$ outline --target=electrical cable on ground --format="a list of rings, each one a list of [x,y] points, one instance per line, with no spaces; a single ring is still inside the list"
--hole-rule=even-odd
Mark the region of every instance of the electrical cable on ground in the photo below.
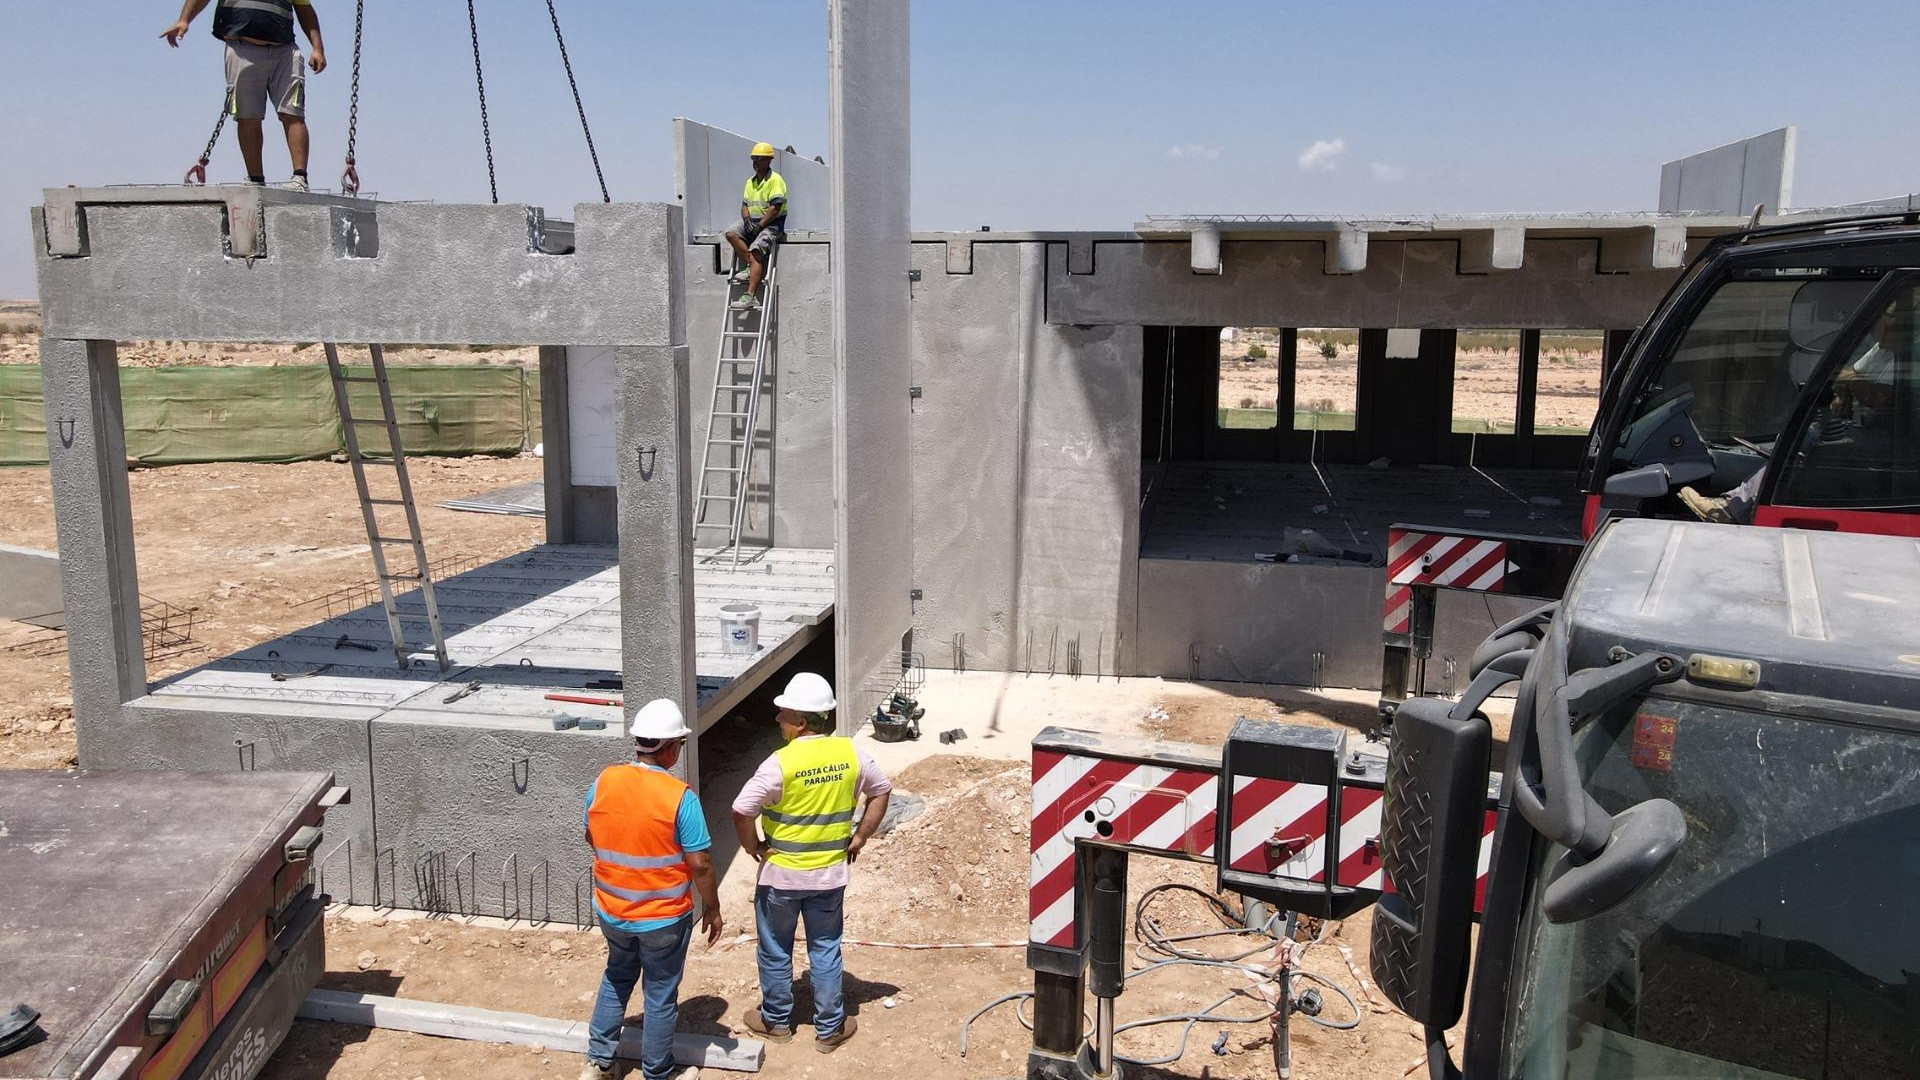
[[[1344,1031],[1359,1026],[1364,1010],[1351,993],[1324,976],[1296,966],[1306,950],[1327,941],[1332,924],[1323,924],[1320,934],[1305,944],[1277,937],[1275,926],[1284,915],[1277,911],[1260,929],[1246,927],[1238,914],[1220,897],[1183,883],[1164,883],[1146,891],[1135,904],[1136,955],[1148,963],[1124,974],[1127,982],[1165,968],[1189,966],[1238,971],[1253,977],[1252,987],[1233,990],[1199,1011],[1150,1017],[1117,1025],[1114,1034],[1169,1023],[1184,1024],[1172,1055],[1142,1060],[1115,1054],[1116,1061],[1142,1067],[1169,1065],[1184,1057],[1193,1028],[1201,1024],[1240,1024],[1270,1021],[1281,1007],[1271,1004],[1262,1013],[1246,1016],[1220,1015],[1214,1011],[1258,988],[1281,983],[1283,974],[1318,984],[1344,1001],[1352,1018],[1332,1021],[1314,1013],[1299,1013],[1321,1027]],[[1155,897],[1174,891],[1198,895],[1225,925],[1223,929],[1167,936],[1146,910]],[[1021,991],[1000,996],[977,1010],[962,1023],[959,1052],[965,1058],[969,1045],[971,1025],[993,1009],[1013,1001],[1016,1019],[1027,1031],[1033,1030],[1032,1020],[1023,1012],[1022,1004],[1033,997],[1033,991]],[[1175,943],[1246,934],[1260,934],[1267,940],[1249,950],[1218,956],[1184,948]],[[1243,962],[1263,952],[1279,952],[1278,965],[1271,967]],[[1091,1023],[1083,1011],[1083,1039],[1090,1036]],[[1149,953],[1164,955],[1166,959],[1152,960]]]

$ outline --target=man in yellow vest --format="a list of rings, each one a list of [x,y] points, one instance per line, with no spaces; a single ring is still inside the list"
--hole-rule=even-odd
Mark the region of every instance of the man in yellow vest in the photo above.
[[[793,1037],[792,949],[798,922],[805,922],[813,998],[816,1051],[829,1054],[854,1035],[857,1023],[843,1011],[841,949],[843,899],[851,862],[881,825],[892,783],[868,756],[856,750],[851,739],[833,735],[835,702],[831,686],[820,675],[802,672],[775,699],[780,730],[787,743],[760,766],[731,807],[742,849],[760,863],[755,905],[761,1004],[744,1015],[745,1026],[769,1042],[786,1042]],[[860,797],[866,798],[864,810],[856,812]]]
[[[674,702],[658,698],[639,709],[629,732],[635,740],[636,760],[603,769],[588,794],[585,821],[587,843],[593,850],[593,904],[610,952],[590,1024],[587,1058],[580,1080],[611,1079],[627,1006],[636,982],[643,984],[642,1074],[649,1080],[690,1080],[698,1075],[697,1066],[675,1071],[671,1046],[677,1021],[677,996],[692,930],[693,892],[699,892],[702,925],[710,949],[724,928],[709,850],[711,842],[699,800],[689,786],[669,772],[691,732]]]
[[[785,179],[771,168],[776,151],[769,143],[759,142],[750,151],[753,173],[744,184],[740,223],[724,235],[739,261],[748,265],[734,274],[732,281],[747,284],[744,294],[730,306],[734,311],[756,311],[760,305],[757,295],[765,275],[767,262],[775,246],[784,240],[788,192]]]

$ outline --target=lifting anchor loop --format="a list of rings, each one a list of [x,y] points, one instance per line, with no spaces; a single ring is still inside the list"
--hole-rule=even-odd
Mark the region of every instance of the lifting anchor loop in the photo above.
[[[204,186],[207,178],[206,170],[224,127],[228,113],[224,103],[207,143],[196,163],[188,170],[183,178],[183,184]]]

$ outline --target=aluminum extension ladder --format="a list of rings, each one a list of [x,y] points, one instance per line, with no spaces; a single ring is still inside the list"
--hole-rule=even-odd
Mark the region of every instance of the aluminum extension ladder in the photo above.
[[[431,635],[433,650],[440,670],[448,670],[449,661],[432,579],[406,465],[382,348],[378,343],[369,345],[371,376],[346,374],[334,343],[323,344],[344,437],[347,456],[352,470],[397,664],[403,670],[411,664],[403,621],[426,622]],[[348,383],[370,383],[376,385],[381,409],[380,418],[355,417],[351,408]],[[368,458],[363,452],[359,429],[369,426],[384,427],[389,455],[384,458]],[[367,468],[392,468],[397,484],[397,497],[374,497],[370,491]],[[424,615],[401,611],[396,603],[395,585],[415,583],[424,602]],[[385,549],[399,546],[410,547],[415,566],[412,573],[391,573]],[[383,529],[377,508],[402,508],[407,535],[391,536]]]
[[[731,273],[723,309],[709,420],[700,466],[694,527],[697,539],[703,531],[724,529],[734,566],[738,566],[759,410],[777,307],[777,245],[768,257],[761,304],[752,311],[736,312],[731,305],[746,293],[745,283],[732,281],[737,270]]]

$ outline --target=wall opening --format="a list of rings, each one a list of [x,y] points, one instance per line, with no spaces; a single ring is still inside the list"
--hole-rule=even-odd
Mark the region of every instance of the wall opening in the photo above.
[[[1294,387],[1293,429],[1300,431],[1355,431],[1356,426],[1359,371],[1359,330],[1350,328],[1302,328],[1299,332]]]
[[[1543,435],[1585,436],[1591,427],[1598,408],[1604,364],[1604,336],[1601,330],[1553,330],[1541,332],[1533,433]]]
[[[1218,394],[1216,425],[1223,430],[1270,430],[1278,427],[1278,409],[1281,381],[1280,358],[1280,332],[1277,328],[1227,327],[1219,331]]]
[[[1456,341],[1452,414],[1450,428],[1454,434],[1486,435],[1514,435],[1519,412],[1521,332],[1517,330],[1460,331]]]

